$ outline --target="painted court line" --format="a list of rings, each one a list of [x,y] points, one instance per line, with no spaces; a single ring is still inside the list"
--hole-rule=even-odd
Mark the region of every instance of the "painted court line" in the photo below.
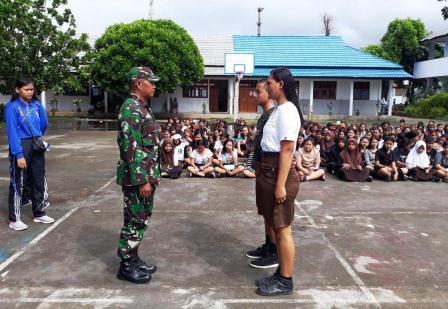
[[[325,235],[322,236],[326,241],[330,250],[334,253],[336,257],[339,262],[358,286],[368,300],[368,302],[373,304],[377,307],[381,307],[378,301],[371,291],[367,287],[365,283],[362,280],[351,267],[348,263],[335,247],[331,243]],[[295,205],[299,208],[303,215],[305,215],[308,221],[313,228],[319,229],[318,225],[317,225],[312,217],[303,209],[298,201],[295,201]]]
[[[135,301],[130,298],[32,298],[23,297],[19,298],[0,298],[0,303],[73,303],[96,304],[103,304],[108,305],[120,303],[132,303]]]
[[[97,190],[96,189],[95,193],[99,193],[100,192],[110,185],[113,181],[115,181],[117,177],[116,176],[114,177],[107,182],[107,183]]]
[[[62,217],[55,222],[48,228],[43,232],[36,237],[30,242],[21,250],[17,252],[1,264],[0,265],[0,272],[2,271],[19,257],[24,254],[27,250],[33,246],[46,236],[58,226],[75,212],[79,209],[79,207],[75,207],[70,211]]]
[[[1,272],[12,263],[32,247],[45,237],[58,226],[68,218],[79,209],[79,207],[75,207],[62,217],[56,221],[49,227],[41,233],[28,243],[25,247],[14,254],[2,263],[0,265],[0,272]],[[116,178],[116,176],[111,179],[103,186],[98,190],[94,193],[98,193],[111,184]]]

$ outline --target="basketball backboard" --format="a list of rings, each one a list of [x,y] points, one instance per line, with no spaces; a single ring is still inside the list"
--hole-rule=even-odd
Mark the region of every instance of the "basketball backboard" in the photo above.
[[[225,53],[225,68],[224,73],[230,75],[244,74],[245,75],[254,73],[254,53]]]

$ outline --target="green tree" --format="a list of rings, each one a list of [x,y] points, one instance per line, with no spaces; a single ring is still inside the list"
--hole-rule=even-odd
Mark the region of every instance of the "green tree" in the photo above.
[[[381,44],[371,44],[373,45],[369,45],[366,47],[361,49],[369,53],[377,56],[382,58],[390,60],[389,57],[390,57],[387,53],[383,48]]]
[[[446,21],[448,18],[448,6],[444,6],[441,11],[442,11],[442,15]],[[448,0],[438,0],[439,2],[446,1]]]
[[[80,81],[71,72],[78,69],[83,62],[82,55],[90,49],[86,33],[77,37],[75,19],[71,11],[64,7],[68,0],[54,0],[50,1],[40,0],[0,0],[0,93],[6,94],[10,92],[11,87],[17,78],[22,75],[30,76],[35,80],[37,88],[42,90],[69,85],[75,89],[80,87]]]
[[[110,26],[102,36],[95,42],[95,50],[92,56],[93,61],[89,67],[94,81],[113,96],[122,97],[128,95],[128,87],[127,74],[132,67],[139,66],[149,66],[161,80],[157,84],[158,93],[173,92],[177,87],[190,85],[202,78],[204,71],[203,59],[195,43],[186,30],[169,20],[139,20],[128,24],[118,24]]]
[[[428,34],[423,23],[420,19],[414,19],[409,18],[405,19],[396,19],[389,24],[388,28],[379,45],[369,46],[364,50],[399,64],[403,66],[406,71],[412,74],[413,70],[413,66],[415,62],[422,60],[426,57],[427,49],[421,42]]]

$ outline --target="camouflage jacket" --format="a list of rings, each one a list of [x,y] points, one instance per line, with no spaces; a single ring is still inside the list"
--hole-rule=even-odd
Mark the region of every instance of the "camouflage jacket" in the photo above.
[[[118,136],[117,140],[120,152],[120,158],[117,169],[117,184],[125,186],[134,186],[146,183],[155,184],[160,178],[159,145],[159,139],[156,121],[151,110],[146,103],[135,96],[131,96],[122,105],[118,116],[119,126]]]

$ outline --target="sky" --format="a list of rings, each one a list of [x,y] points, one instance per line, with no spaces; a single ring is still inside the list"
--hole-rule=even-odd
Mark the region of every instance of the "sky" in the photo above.
[[[154,0],[154,18],[170,19],[182,26],[194,36],[238,34],[247,35],[257,35],[257,7],[263,7],[262,18],[262,35],[323,35],[322,16],[326,13],[334,18],[332,35],[341,35],[346,43],[357,48],[378,43],[386,31],[388,23],[396,18],[420,18],[425,24],[428,31],[439,32],[443,30],[448,30],[448,21],[444,21],[441,14],[443,4],[435,0],[255,0]],[[93,37],[97,37],[103,33],[107,27],[113,24],[122,22],[126,23],[149,16],[149,0],[68,0],[68,6],[74,14],[77,21],[78,31],[89,34]]]

